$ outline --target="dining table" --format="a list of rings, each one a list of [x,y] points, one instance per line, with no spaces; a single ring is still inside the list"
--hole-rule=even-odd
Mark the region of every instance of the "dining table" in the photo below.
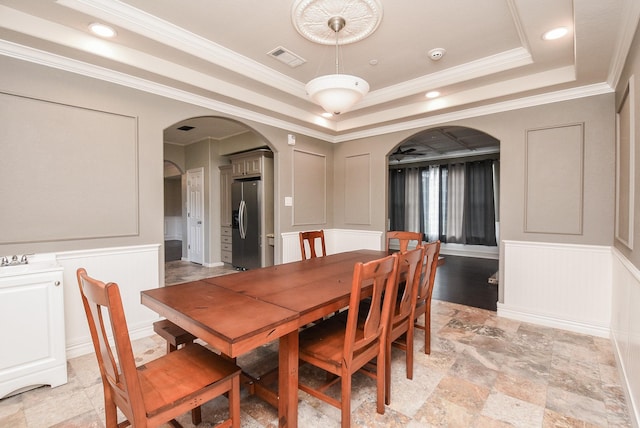
[[[267,401],[278,406],[278,426],[283,427],[296,427],[298,420],[298,329],[348,306],[350,296],[354,266],[358,262],[364,263],[386,256],[386,251],[366,250],[356,250],[277,265],[142,291],[141,296],[142,304],[191,333],[228,357],[235,358],[261,346],[277,340],[278,348],[277,390]],[[363,291],[364,296],[370,286],[365,285]]]

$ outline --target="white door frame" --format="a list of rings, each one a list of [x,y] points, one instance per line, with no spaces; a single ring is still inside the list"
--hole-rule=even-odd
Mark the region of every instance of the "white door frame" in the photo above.
[[[188,170],[187,173],[187,259],[193,263],[204,264],[204,168],[201,167]]]

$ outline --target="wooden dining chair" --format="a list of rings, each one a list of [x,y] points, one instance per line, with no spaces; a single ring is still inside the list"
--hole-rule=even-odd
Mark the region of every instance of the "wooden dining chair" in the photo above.
[[[423,234],[419,232],[399,231],[388,231],[386,234],[386,250],[388,254],[396,248],[391,246],[391,244],[398,240],[399,246],[399,250],[401,254],[407,251],[411,242],[415,240],[415,247],[419,246],[422,242]]]
[[[392,300],[393,288],[397,285],[396,276],[398,261],[397,254],[366,263],[357,263],[354,268],[349,306],[346,317],[346,323],[343,317],[333,317],[301,332],[299,339],[299,358],[301,362],[308,363],[334,375],[331,380],[316,388],[299,381],[299,389],[342,410],[340,423],[343,428],[350,426],[351,416],[351,389],[352,375],[375,358],[377,362],[376,371],[377,402],[376,409],[378,413],[384,414],[385,348],[386,329],[393,304]],[[364,323],[358,323],[359,308],[363,289],[366,284],[372,284],[371,304]],[[325,391],[339,381],[341,382],[341,391],[339,399],[332,398]]]
[[[106,284],[88,276],[86,269],[80,268],[77,272],[77,278],[102,379],[105,404],[106,428],[132,426],[137,428],[154,427],[169,422],[175,426],[180,426],[175,418],[223,394],[228,394],[229,406],[229,418],[218,427],[240,427],[240,368],[196,343],[181,348],[140,366],[136,367],[118,285],[112,282]],[[127,421],[117,424],[117,407],[125,415]],[[106,333],[111,328],[115,350],[115,356]]]
[[[440,245],[440,241],[423,244],[424,251],[423,264],[420,283],[417,292],[417,296],[414,317],[416,328],[425,330],[424,338],[425,336],[425,354],[430,354],[431,311],[431,302],[436,273],[439,260]],[[424,326],[417,323],[417,320],[424,315]]]
[[[302,260],[306,260],[308,258],[313,258],[317,257],[316,250],[316,239],[320,239],[321,246],[322,256],[326,256],[326,252],[324,232],[325,231],[321,230],[317,231],[299,232],[300,248],[301,252]],[[309,248],[309,257],[307,257],[305,242]]]
[[[420,281],[424,249],[421,244],[418,247],[401,254],[398,257],[397,285],[394,289],[396,294],[393,299],[395,303],[389,321],[389,326],[387,330],[385,362],[387,362],[385,373],[385,403],[390,405],[391,363],[391,347],[393,342],[402,337],[406,345],[404,346],[406,357],[406,378],[413,379],[413,357],[414,315],[418,288]]]

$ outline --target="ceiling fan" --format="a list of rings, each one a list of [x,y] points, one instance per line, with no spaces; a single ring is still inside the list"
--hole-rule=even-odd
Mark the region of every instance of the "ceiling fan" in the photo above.
[[[410,153],[416,151],[416,148],[409,148],[404,150],[403,151],[401,147],[398,147],[397,150],[390,155],[390,158],[396,160],[401,160]]]

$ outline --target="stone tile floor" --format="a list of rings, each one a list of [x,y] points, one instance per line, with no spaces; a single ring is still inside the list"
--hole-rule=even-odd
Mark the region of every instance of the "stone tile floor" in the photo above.
[[[375,381],[359,373],[354,376],[352,399],[352,426],[360,427],[630,427],[631,424],[610,340],[548,328],[498,317],[495,312],[434,300],[432,311],[432,350],[430,355],[424,354],[424,332],[417,329],[414,380],[405,379],[404,352],[394,349],[392,356],[392,399],[383,416],[375,413]],[[69,427],[104,427],[104,413],[101,383],[94,354],[90,354],[68,360],[69,383],[56,388],[42,387],[0,400],[0,427],[22,428]],[[340,426],[340,415],[337,409],[299,391],[299,426],[303,428]],[[277,427],[277,410],[243,391],[241,406],[242,428]],[[266,372],[277,364],[277,344],[262,347],[239,359],[238,364],[254,375]],[[134,352],[140,364],[165,353],[165,343],[156,335],[134,341]],[[223,396],[203,406],[203,427],[211,427],[225,416],[227,403]],[[311,382],[321,374],[307,366],[301,366],[300,380]],[[173,272],[167,279],[166,284],[190,279]],[[190,414],[185,414],[178,420],[186,427],[191,427]]]

